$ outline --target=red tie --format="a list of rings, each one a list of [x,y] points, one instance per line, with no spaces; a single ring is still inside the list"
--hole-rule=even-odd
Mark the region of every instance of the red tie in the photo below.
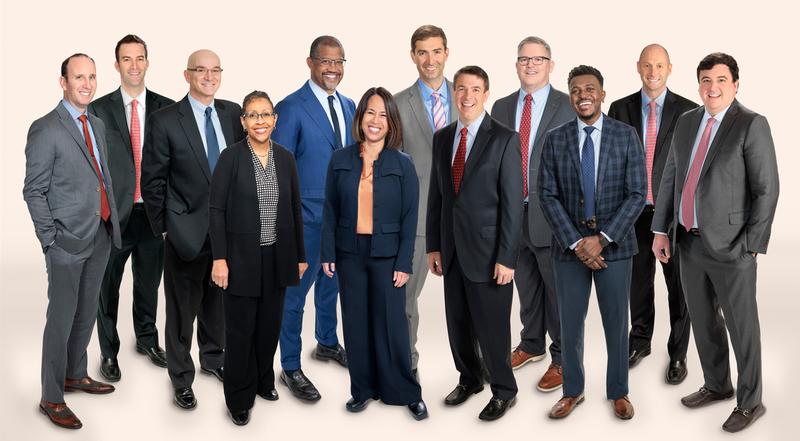
[[[529,152],[529,144],[531,127],[532,99],[531,95],[527,94],[524,99],[525,100],[521,117],[519,131],[521,151],[523,183],[523,196],[525,199],[528,195],[528,174]]]
[[[467,131],[468,133],[466,126],[460,130],[460,139],[451,170],[454,189],[454,193],[458,195],[460,188],[461,181],[463,176],[465,164],[466,151]]]
[[[647,187],[647,204],[653,204],[652,175],[655,149],[657,137],[656,110],[656,100],[651,100],[649,104],[649,110],[647,122],[646,139],[646,155]]]
[[[131,144],[135,169],[135,180],[134,203],[138,202],[141,198],[140,184],[141,172],[141,144],[140,123],[138,111],[138,101],[134,98],[131,103],[131,111],[130,134]]]
[[[78,117],[82,124],[84,136],[93,165],[97,174],[99,183],[100,201],[101,210],[100,213],[102,220],[107,221],[110,215],[110,210],[106,192],[99,166],[95,156],[92,142],[88,127],[87,118],[88,117],[84,114]]]
[[[683,188],[681,200],[681,209],[682,211],[681,222],[687,230],[693,228],[695,221],[695,195],[701,169],[709,147],[710,137],[713,126],[716,121],[714,118],[709,118],[691,165]]]

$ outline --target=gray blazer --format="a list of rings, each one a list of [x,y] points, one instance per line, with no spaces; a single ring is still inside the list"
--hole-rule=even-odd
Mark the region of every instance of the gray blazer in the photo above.
[[[430,183],[430,176],[432,163],[433,139],[433,130],[429,120],[428,112],[422,100],[417,80],[409,87],[394,96],[398,107],[403,128],[403,143],[402,150],[412,157],[419,180],[419,191],[420,197],[419,212],[416,232],[417,236],[425,236],[426,227],[427,199]],[[458,111],[455,105],[453,90],[453,84],[445,79],[450,93],[450,101],[449,118],[446,125],[452,123],[457,119]]]
[[[55,109],[33,123],[29,129],[26,148],[26,174],[23,190],[23,194],[43,251],[54,242],[61,248],[69,253],[76,254],[91,245],[100,222],[100,190],[98,177],[82,135],[65,107],[60,102]],[[122,245],[117,212],[107,160],[107,148],[105,140],[105,128],[103,122],[92,114],[88,115],[100,153],[99,163],[104,173],[104,181],[111,212],[110,220],[113,227],[113,243],[118,248]]]
[[[552,242],[552,232],[545,218],[539,203],[539,172],[541,161],[542,146],[547,132],[570,121],[576,117],[567,94],[556,90],[552,85],[534,142],[529,167],[529,210],[528,208],[530,240],[535,247],[549,247]],[[519,89],[513,93],[496,101],[491,110],[491,116],[514,131],[516,118],[516,108],[519,95]]]

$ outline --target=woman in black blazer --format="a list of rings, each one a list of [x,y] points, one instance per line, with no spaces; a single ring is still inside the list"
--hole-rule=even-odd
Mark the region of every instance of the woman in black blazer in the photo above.
[[[273,360],[279,337],[285,287],[297,284],[306,268],[298,177],[293,156],[285,149],[269,140],[277,119],[270,97],[265,92],[255,91],[245,96],[241,121],[247,135],[244,140],[230,146],[221,153],[213,175],[210,192],[210,237],[213,257],[212,282],[224,289],[225,335],[224,394],[231,418],[236,425],[247,425],[256,394],[270,401],[279,399],[274,384]]]
[[[385,88],[370,88],[361,99],[355,114],[354,136],[358,143],[336,151],[331,158],[327,174],[321,248],[321,260],[324,271],[330,278],[337,269],[342,309],[342,319],[351,383],[351,398],[346,405],[347,411],[360,412],[373,399],[380,399],[386,404],[407,405],[416,420],[428,417],[419,384],[412,372],[408,325],[405,309],[405,285],[411,272],[419,199],[419,184],[411,157],[397,150],[402,142],[402,130],[397,107],[392,96]]]

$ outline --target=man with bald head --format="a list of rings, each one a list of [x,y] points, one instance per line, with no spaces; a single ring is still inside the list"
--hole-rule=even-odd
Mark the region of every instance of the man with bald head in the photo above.
[[[190,90],[183,99],[154,113],[148,121],[149,128],[143,147],[141,189],[146,211],[155,234],[165,234],[164,286],[165,290],[166,318],[165,335],[168,370],[173,387],[175,404],[184,409],[193,409],[197,403],[191,388],[196,370],[190,354],[195,317],[198,321],[197,333],[202,371],[223,380],[224,342],[223,309],[221,291],[209,283],[212,261],[208,230],[210,180],[221,151],[245,137],[240,123],[241,107],[235,103],[214,98],[223,78],[219,56],[209,50],[198,50],[189,56],[184,76]]]
[[[645,208],[634,225],[640,252],[633,257],[630,297],[631,328],[629,338],[629,366],[633,367],[650,353],[655,318],[654,297],[655,256],[648,251],[654,239],[650,228],[662,173],[670,147],[676,122],[681,114],[699,105],[672,92],[666,85],[672,67],[667,50],[658,44],[650,44],[643,49],[636,64],[642,83],[642,89],[612,103],[609,110],[609,116],[631,125],[636,129],[644,149],[648,189]],[[670,361],[665,374],[665,381],[670,384],[680,384],[687,375],[686,356],[690,333],[690,324],[680,280],[677,258],[661,265],[668,290],[669,317],[671,329],[667,345]]]

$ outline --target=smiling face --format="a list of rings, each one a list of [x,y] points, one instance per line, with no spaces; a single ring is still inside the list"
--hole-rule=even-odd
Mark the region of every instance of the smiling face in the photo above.
[[[244,115],[239,119],[252,144],[266,144],[269,140],[273,130],[277,121],[277,115],[274,114],[274,110],[272,104],[266,98],[256,98],[249,102],[244,110]],[[270,117],[262,117],[268,113],[274,115]]]
[[[569,83],[570,93],[570,98],[574,109],[580,119],[587,124],[591,125],[599,118],[602,112],[601,107],[605,97],[605,92],[600,84],[598,78],[593,75],[588,74],[575,76]]]
[[[704,105],[707,111],[713,116],[725,109],[732,103],[736,96],[738,89],[739,81],[733,81],[731,72],[728,66],[724,64],[716,64],[711,69],[699,71],[699,92]]]
[[[554,67],[554,62],[551,60],[544,60],[541,65],[536,65],[531,61],[522,66],[518,61],[515,65],[518,77],[522,88],[528,93],[532,93],[540,89],[549,83],[549,76],[552,72]],[[543,57],[550,58],[550,55],[544,45],[533,43],[527,43],[518,52],[518,57]]]
[[[445,46],[442,37],[431,37],[423,40],[416,41],[414,50],[411,51],[411,59],[415,64],[419,74],[419,78],[429,86],[433,88],[439,88],[443,79],[443,71],[450,51]]]
[[[209,50],[200,50],[193,53],[189,58],[187,64],[187,68],[184,72],[185,79],[189,83],[191,96],[205,104],[210,104],[221,84],[221,66],[219,57],[213,52]],[[202,69],[206,72],[199,72],[188,69]],[[212,72],[217,69],[217,72]]]
[[[67,65],[66,72],[66,77],[60,77],[60,84],[64,92],[64,99],[68,102],[76,109],[83,112],[92,100],[96,90],[96,70],[94,62],[86,56],[78,56],[70,59]]]
[[[652,99],[658,97],[666,88],[667,79],[671,73],[672,66],[666,51],[661,46],[655,45],[651,45],[644,49],[637,64],[637,71],[641,78],[643,90]]]
[[[373,144],[382,143],[387,135],[389,127],[388,119],[384,101],[378,94],[372,96],[368,99],[366,108],[360,124],[366,143]]]
[[[477,75],[467,74],[462,74],[457,77],[454,87],[456,104],[459,112],[459,118],[464,125],[468,125],[477,119],[483,113],[485,104],[488,98],[489,94],[483,79]]]
[[[139,43],[128,43],[120,45],[118,53],[118,59],[115,63],[115,69],[119,72],[122,85],[127,91],[136,91],[141,92],[141,89],[144,85],[145,75],[149,65],[144,46]]]
[[[344,59],[343,49],[339,47],[320,45],[314,58],[307,58],[307,64],[310,70],[311,80],[324,90],[330,94],[334,93],[344,74],[344,66],[336,63],[330,63],[326,66],[321,60],[340,60]]]

